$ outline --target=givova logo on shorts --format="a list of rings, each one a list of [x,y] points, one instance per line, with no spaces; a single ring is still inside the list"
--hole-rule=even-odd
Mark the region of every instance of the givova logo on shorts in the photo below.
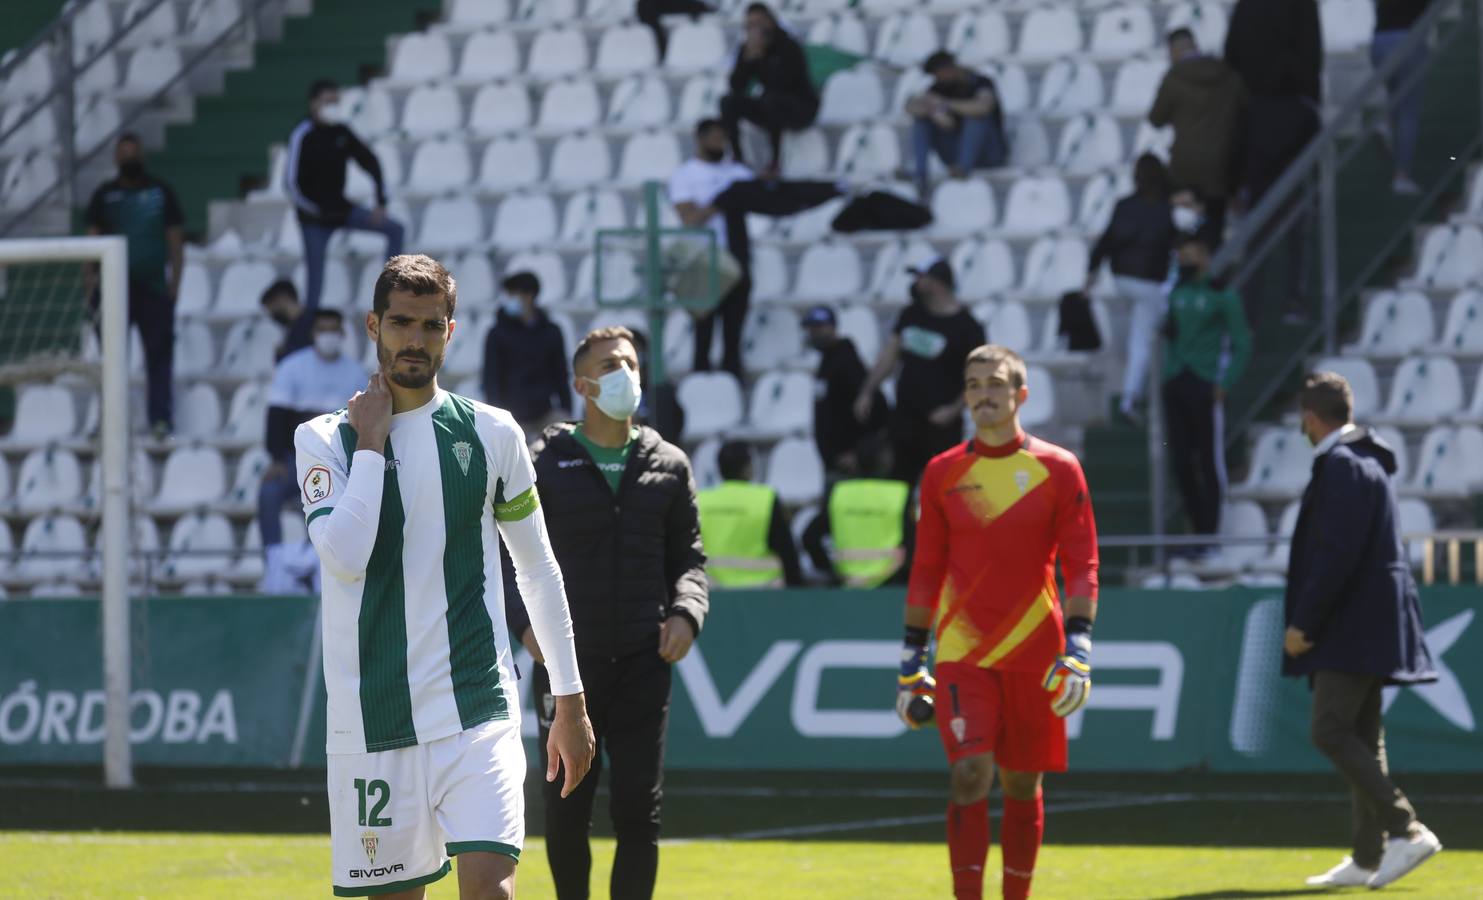
[[[382,878],[389,875],[404,872],[404,864],[394,864],[394,865],[368,869],[353,868],[349,870],[349,877],[353,879],[367,879]]]

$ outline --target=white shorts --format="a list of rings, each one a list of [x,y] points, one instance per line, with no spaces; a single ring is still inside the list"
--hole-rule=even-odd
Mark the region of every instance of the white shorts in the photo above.
[[[397,892],[436,881],[450,872],[450,858],[464,852],[495,852],[519,859],[524,837],[524,781],[526,762],[517,721],[495,720],[426,744],[373,753],[329,755],[327,765],[334,895],[356,897]]]

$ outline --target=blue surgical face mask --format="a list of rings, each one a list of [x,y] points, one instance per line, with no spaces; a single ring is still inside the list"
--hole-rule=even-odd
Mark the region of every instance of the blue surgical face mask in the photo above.
[[[597,379],[585,379],[599,386],[599,395],[595,398],[588,398],[606,415],[615,420],[628,420],[640,406],[641,390],[638,372],[625,366],[607,373]]]

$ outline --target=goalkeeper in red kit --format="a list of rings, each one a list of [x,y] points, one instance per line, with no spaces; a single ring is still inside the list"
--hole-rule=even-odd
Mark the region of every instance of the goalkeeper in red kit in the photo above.
[[[1098,564],[1093,513],[1082,469],[1072,452],[1023,433],[1017,413],[1028,397],[1025,365],[1018,353],[988,344],[971,352],[965,361],[965,400],[977,429],[974,438],[930,460],[921,479],[921,509],[905,613],[905,640],[896,709],[912,728],[923,724],[924,703],[911,701],[929,694],[951,771],[947,831],[955,898],[982,898],[984,869],[991,840],[988,797],[997,766],[1004,796],[1001,835],[1004,899],[1028,898],[1043,831],[1042,773],[1064,771],[1068,765],[1065,717],[1084,705],[1090,690],[1091,634],[1096,605]],[[928,641],[936,633],[936,680],[927,669]],[[1067,598],[1059,605],[1055,567],[1060,559]]]

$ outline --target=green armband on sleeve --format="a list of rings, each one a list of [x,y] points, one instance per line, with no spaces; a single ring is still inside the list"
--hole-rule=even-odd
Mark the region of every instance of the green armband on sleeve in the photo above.
[[[537,489],[533,486],[517,497],[502,503],[496,503],[493,508],[496,520],[502,522],[514,522],[523,520],[532,514],[539,506],[539,499]]]

